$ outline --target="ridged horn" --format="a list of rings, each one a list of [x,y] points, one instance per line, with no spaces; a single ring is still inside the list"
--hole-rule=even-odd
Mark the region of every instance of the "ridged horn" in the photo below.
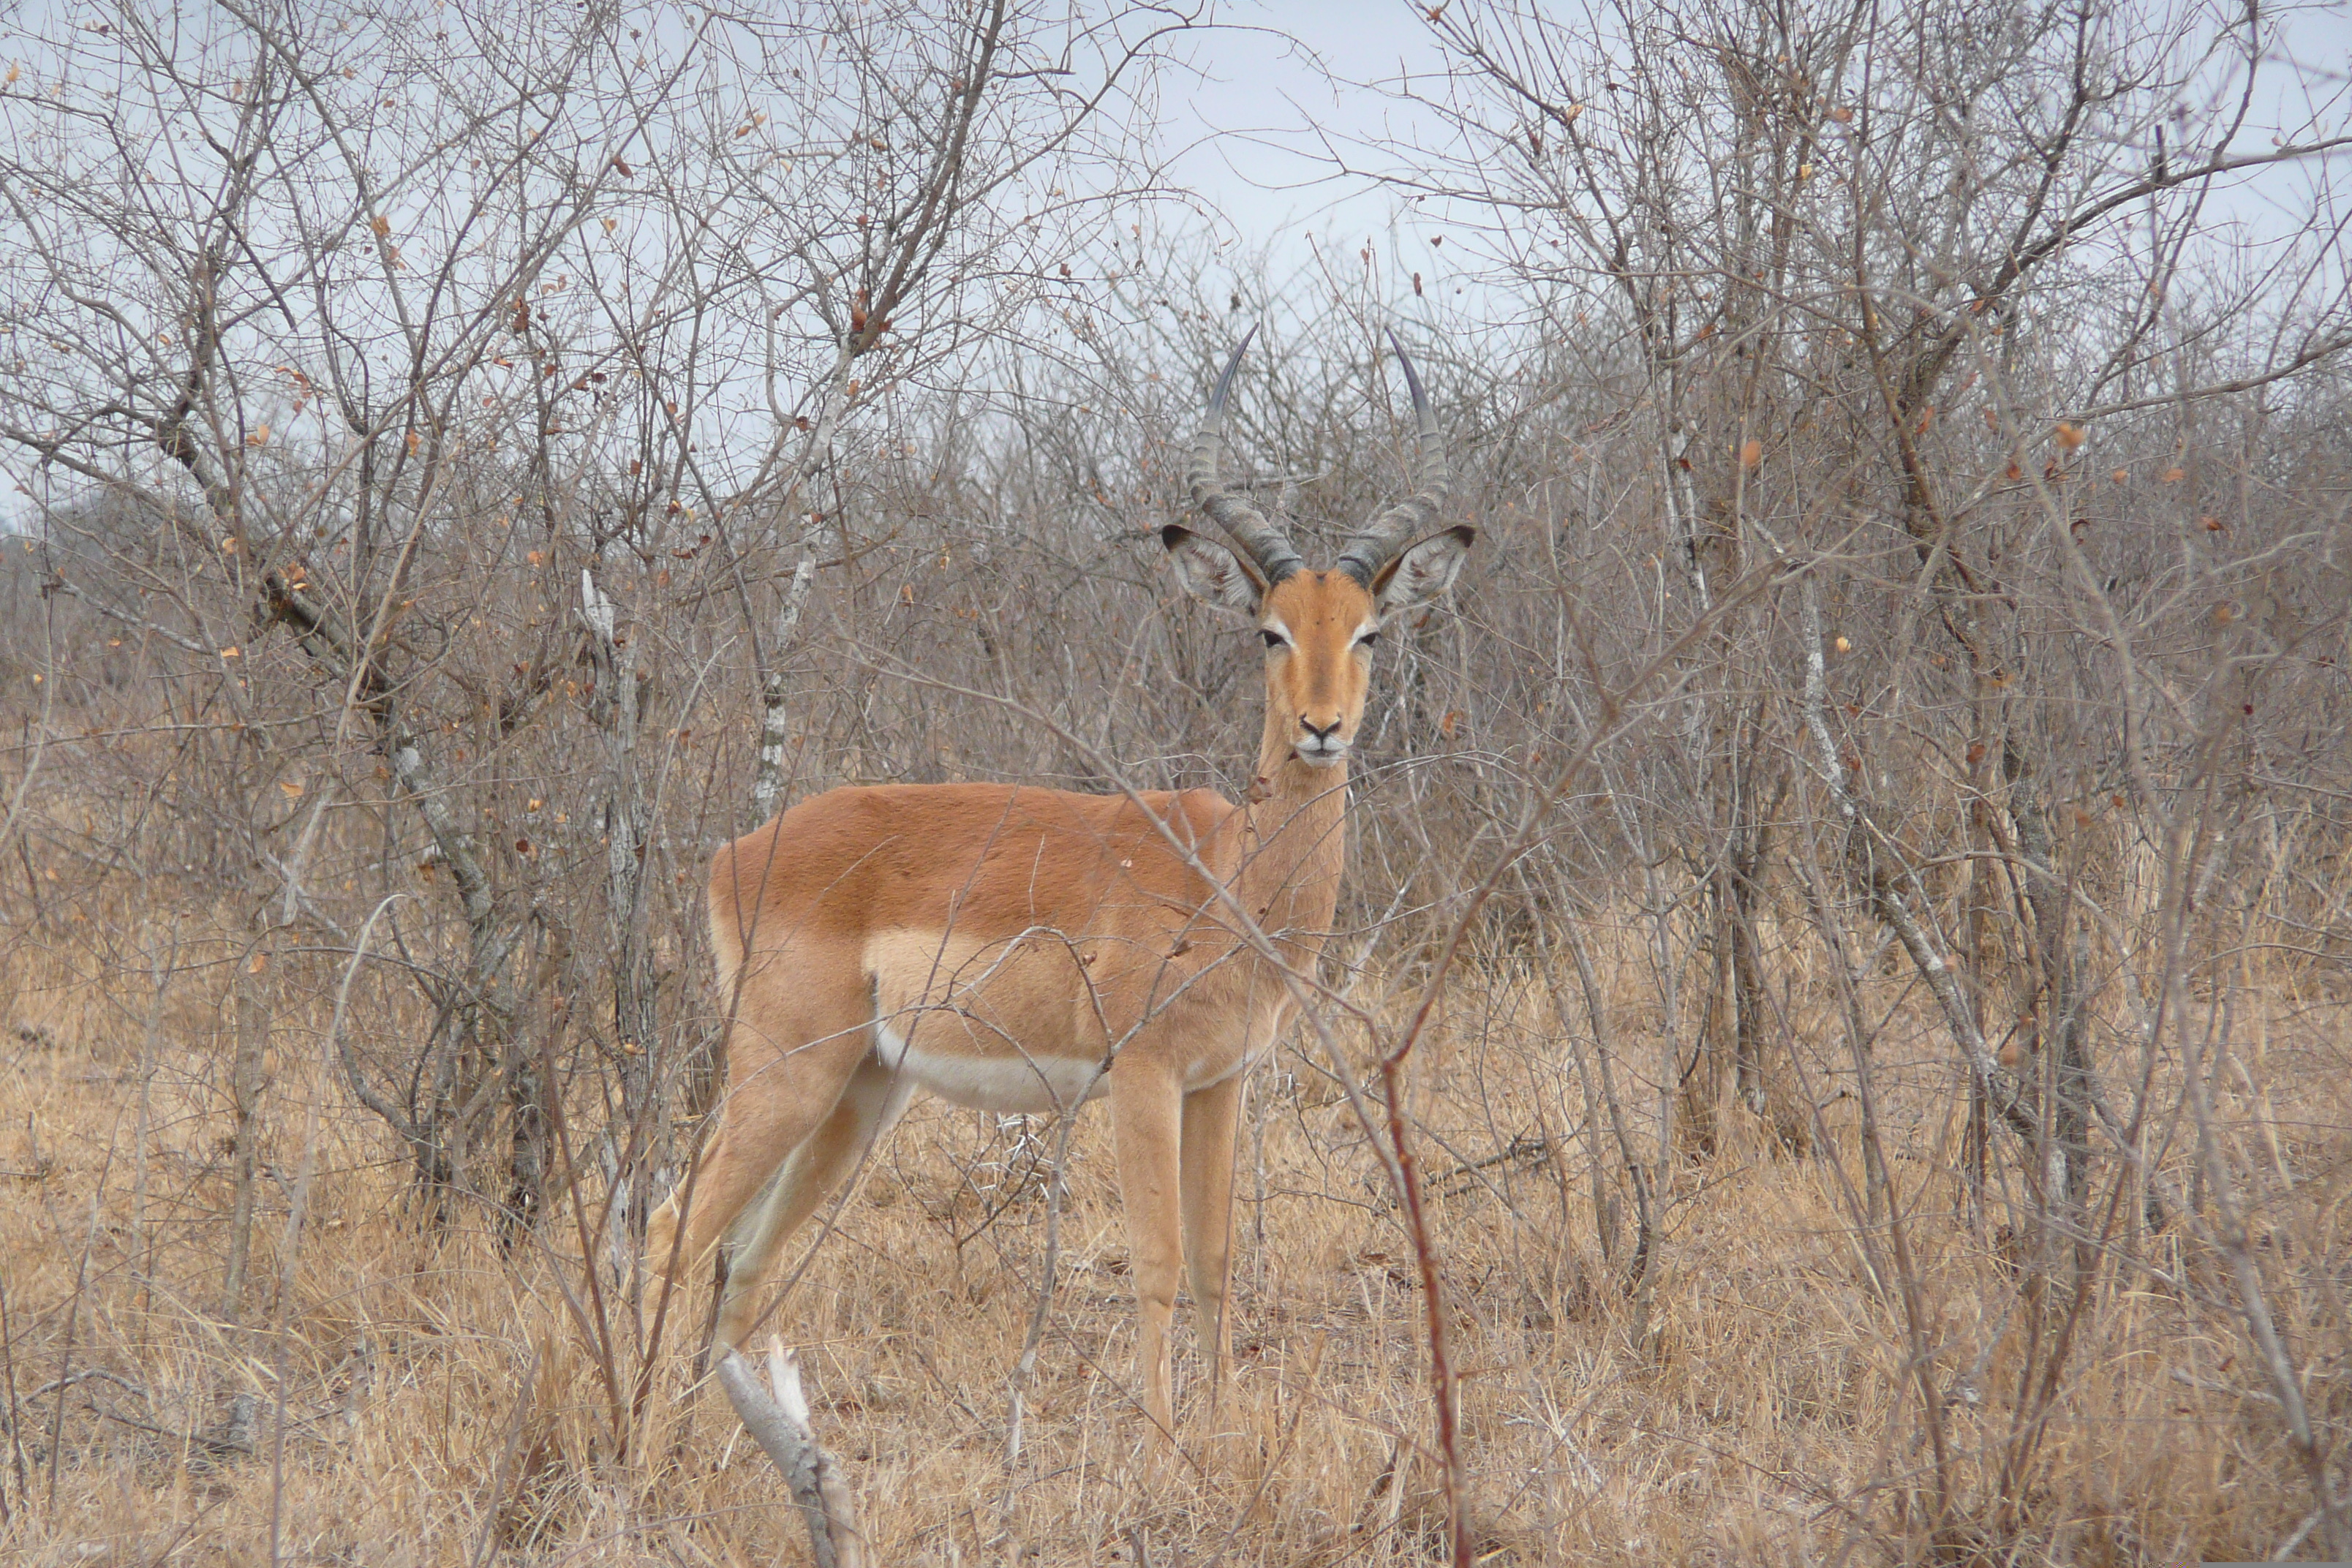
[[[1412,493],[1380,510],[1349,542],[1339,557],[1338,566],[1369,589],[1379,574],[1406,545],[1437,529],[1446,490],[1452,479],[1444,437],[1415,368],[1401,341],[1391,328],[1387,333],[1407,382],[1418,425],[1419,470]]]
[[[1233,353],[1213,391],[1205,420],[1196,438],[1186,474],[1191,495],[1201,510],[1232,537],[1256,566],[1269,586],[1301,569],[1302,560],[1285,535],[1249,502],[1226,491],[1218,478],[1222,429],[1230,388],[1243,357],[1257,329],[1255,324]]]

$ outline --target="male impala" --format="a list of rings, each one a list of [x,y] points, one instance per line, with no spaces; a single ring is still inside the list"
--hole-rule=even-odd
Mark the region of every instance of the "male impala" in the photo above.
[[[1279,1037],[1330,928],[1343,862],[1348,756],[1364,710],[1372,647],[1385,619],[1445,591],[1475,535],[1469,526],[1436,527],[1448,473],[1442,437],[1410,359],[1396,346],[1419,421],[1418,490],[1378,513],[1327,571],[1307,571],[1283,531],[1217,479],[1221,423],[1245,338],[1219,379],[1187,470],[1192,500],[1239,549],[1170,523],[1160,536],[1189,594],[1254,620],[1265,646],[1265,717],[1255,782],[1242,807],[1210,791],[1097,795],[984,784],[840,788],[804,802],[717,854],[709,895],[721,994],[733,1004],[722,1121],[690,1191],[672,1194],[649,1225],[648,1258],[666,1274],[730,1244],[716,1339],[731,1347],[753,1326],[758,1285],[782,1244],[843,1181],[919,1087],[963,1105],[1001,1112],[1063,1112],[1108,1096],[1140,1318],[1137,1352],[1144,1409],[1163,1436],[1172,1428],[1169,1332],[1181,1258],[1202,1341],[1224,1367],[1233,1159],[1244,1073]]]

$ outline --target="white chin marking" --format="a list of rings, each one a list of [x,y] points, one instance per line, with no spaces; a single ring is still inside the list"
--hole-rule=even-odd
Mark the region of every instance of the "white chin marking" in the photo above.
[[[1331,766],[1344,760],[1348,753],[1347,748],[1310,751],[1303,747],[1293,749],[1297,759],[1307,765],[1319,768]]]

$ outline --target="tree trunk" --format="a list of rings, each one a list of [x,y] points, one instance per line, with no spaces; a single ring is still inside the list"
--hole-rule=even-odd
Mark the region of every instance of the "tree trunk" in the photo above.
[[[232,984],[234,1051],[230,1081],[232,1121],[231,1152],[234,1182],[227,1259],[224,1275],[220,1317],[232,1325],[239,1321],[248,1268],[257,1163],[257,1113],[265,1081],[272,1009],[269,989],[275,983],[273,940],[266,935],[238,969]]]
[[[595,710],[606,731],[607,784],[604,809],[609,938],[620,1094],[610,1135],[614,1150],[626,1163],[617,1175],[626,1187],[626,1223],[632,1235],[641,1237],[666,1123],[658,1100],[661,1081],[656,1070],[659,1037],[656,983],[644,933],[643,882],[646,852],[646,812],[635,763],[640,725],[638,664],[642,628],[622,632],[614,603],[583,570],[581,580],[601,699]]]

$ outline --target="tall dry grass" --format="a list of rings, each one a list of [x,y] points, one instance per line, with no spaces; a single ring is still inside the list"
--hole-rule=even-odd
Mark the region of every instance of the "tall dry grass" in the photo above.
[[[321,1063],[341,969],[328,955],[284,958],[253,1276],[241,1323],[216,1304],[230,1194],[221,1129],[231,932],[100,910],[140,952],[174,943],[173,966],[92,965],[84,910],[40,916],[12,891],[7,1047],[0,1060],[0,1280],[6,1293],[6,1552],[25,1563],[767,1563],[807,1551],[776,1477],[679,1353],[664,1360],[625,1447],[580,1310],[592,1266],[567,1216],[511,1250],[479,1206],[436,1226],[416,1215],[408,1166]],[[1239,1183],[1235,1375],[1213,1408],[1184,1342],[1181,1463],[1162,1474],[1143,1464],[1128,1363],[1132,1317],[1107,1123],[1082,1117],[1054,1197],[1052,1127],[930,1105],[910,1115],[807,1248],[772,1322],[804,1349],[822,1435],[852,1476],[878,1563],[1408,1564],[1443,1556],[1416,1274],[1371,1150],[1328,1064],[1292,1047],[1253,1083]],[[1620,1287],[1627,1222],[1595,1208],[1598,1123],[1574,1066],[1584,1020],[1559,1017],[1535,957],[1496,946],[1456,984],[1412,1088],[1446,1274],[1480,1562],[1540,1564],[1921,1561],[1903,1521],[1926,1510],[1931,1474],[1884,1226],[1865,1226],[1853,1070],[1826,1007],[1795,999],[1785,1020],[1802,1082],[1773,1081],[1775,1100],[1808,1107],[1805,1152],[1742,1109],[1722,1107],[1716,1155],[1664,1167],[1658,1266],[1641,1302]],[[1960,1175],[1962,1082],[1906,980],[1881,964],[1864,980],[1882,1138],[1925,1311],[1963,1517],[1989,1519],[2004,1489],[2022,1503],[2003,1562],[2183,1563],[2264,1553],[2296,1526],[2292,1465],[2210,1262],[2165,1236],[2138,1237],[2081,1309],[2064,1385],[2025,1476],[1998,1474],[2057,1328],[2031,1329],[1999,1194],[1976,1225]],[[2336,1217],[2352,1152],[2352,1011],[2291,977],[2241,997],[2249,1058],[2226,1121],[2242,1159],[2277,1171],[2258,1243],[2278,1260],[2342,1257]],[[1659,1027],[1637,932],[1587,926],[1621,1038]],[[1043,1289],[1048,1210],[1059,1202],[1060,1248],[1017,1458],[1007,1450],[1011,1375]],[[1654,1079],[1630,1050],[1616,1064],[1630,1107],[1657,1104]],[[371,1005],[343,1021],[360,1039],[421,1023]],[[2310,1397],[2341,1419],[2340,1365],[2319,1358]]]

